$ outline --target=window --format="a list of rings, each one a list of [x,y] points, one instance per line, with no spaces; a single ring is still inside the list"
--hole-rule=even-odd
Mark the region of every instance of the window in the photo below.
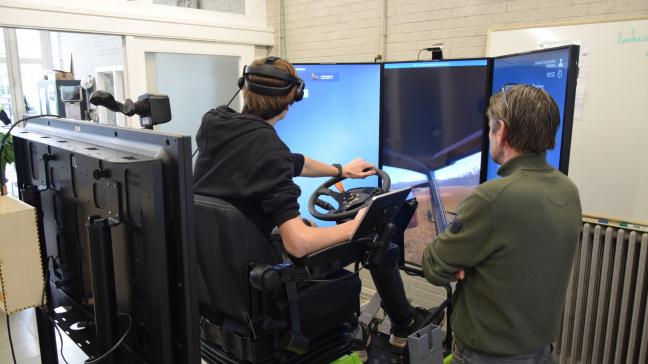
[[[245,14],[246,7],[245,4],[245,0],[153,0],[154,4],[166,5],[189,8],[201,9],[224,12],[241,14]]]
[[[4,44],[4,33],[0,27],[0,110],[4,110],[8,115],[12,115],[12,109],[9,82],[5,47]]]

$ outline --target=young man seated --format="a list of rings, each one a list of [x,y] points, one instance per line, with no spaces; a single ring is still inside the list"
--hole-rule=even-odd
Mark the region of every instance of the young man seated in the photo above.
[[[292,152],[278,137],[273,125],[285,118],[291,104],[303,96],[304,82],[296,76],[296,70],[289,62],[273,57],[255,60],[251,66],[246,68],[238,86],[243,90],[244,102],[243,112],[239,113],[226,106],[221,106],[206,113],[196,137],[199,151],[195,166],[194,179],[194,193],[220,198],[234,205],[252,221],[268,239],[274,227],[278,226],[285,250],[294,257],[301,257],[329,246],[349,240],[360,218],[330,227],[314,227],[306,225],[300,216],[297,200],[301,191],[291,178],[298,176],[316,177],[327,176],[341,176],[353,178],[363,178],[376,172],[366,170],[374,166],[361,159],[355,159],[343,166],[326,164]],[[397,264],[398,248],[392,245],[385,253],[380,267],[370,272],[383,302],[383,307],[392,321],[392,334],[389,341],[395,346],[404,347],[408,336],[418,329],[425,314],[424,310],[412,307],[407,300]],[[324,307],[337,297],[323,297],[317,302]]]

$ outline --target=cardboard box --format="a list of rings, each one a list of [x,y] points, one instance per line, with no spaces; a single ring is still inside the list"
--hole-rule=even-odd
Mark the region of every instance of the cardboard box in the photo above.
[[[35,208],[11,196],[0,196],[0,311],[10,313],[40,305],[44,286],[44,279]]]
[[[58,70],[53,70],[48,73],[47,78],[49,80],[73,80],[74,76],[72,72],[66,72]]]

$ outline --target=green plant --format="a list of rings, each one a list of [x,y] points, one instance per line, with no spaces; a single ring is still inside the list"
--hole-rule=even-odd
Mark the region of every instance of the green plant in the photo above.
[[[11,135],[7,139],[6,144],[2,148],[1,152],[0,166],[0,170],[4,173],[6,169],[7,164],[13,164],[15,161],[15,157],[13,147],[13,141]],[[0,184],[4,184],[4,175],[0,175]],[[0,133],[0,139],[5,136],[3,133]]]

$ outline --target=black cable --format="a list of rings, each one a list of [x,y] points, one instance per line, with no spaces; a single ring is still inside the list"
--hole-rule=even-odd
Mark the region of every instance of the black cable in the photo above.
[[[5,313],[6,317],[7,331],[12,355],[13,361],[14,364],[17,364],[12,338],[12,336],[10,326],[9,314],[6,311]],[[4,289],[3,291],[3,297],[4,295]]]
[[[58,257],[48,256],[46,262],[46,271],[45,275],[46,277],[41,302],[41,309],[54,326],[61,342],[60,351],[61,357],[66,364],[69,364],[63,353],[63,338],[59,328],[55,321],[47,312],[44,301],[46,288],[50,278],[49,265],[50,260],[54,266]],[[94,359],[85,361],[86,364],[98,363],[114,352],[122,343],[126,338],[132,327],[132,318],[130,314],[126,313],[118,313],[118,315],[126,315],[129,321],[128,327],[120,339],[105,353]],[[125,348],[134,355],[137,356],[128,345],[124,344]],[[10,344],[11,342],[11,336],[10,338]]]
[[[420,61],[420,53],[424,50],[426,50],[426,48],[422,48],[424,49],[420,49],[418,52],[417,59],[417,61]]]
[[[59,348],[59,353],[65,364],[69,364],[63,353],[63,338],[59,328],[56,322],[49,314],[45,305],[45,298],[47,286],[50,276],[49,265],[50,259],[53,267],[55,270],[56,259],[60,258],[51,256],[47,256],[46,262],[45,273],[45,279],[43,291],[41,301],[41,311],[53,325],[59,338],[61,344]]]
[[[2,152],[8,139],[11,134],[11,131],[19,124],[25,121],[32,119],[43,117],[53,117],[60,118],[60,115],[46,114],[42,114],[40,115],[30,116],[21,119],[13,123],[6,133],[2,138],[0,142],[0,162],[2,159]],[[2,169],[2,163],[0,163],[0,178],[4,177],[4,172]]]
[[[116,315],[123,315],[127,316],[129,321],[128,326],[126,330],[120,339],[114,344],[112,348],[100,356],[91,360],[87,360],[83,363],[88,364],[94,364],[100,362],[114,352],[123,343],[130,331],[132,327],[132,318],[130,314],[126,313],[119,313]]]
[[[55,321],[51,319],[52,318],[48,316],[48,317],[52,322],[57,333],[60,341],[61,343],[59,350],[61,358],[62,358],[65,364],[69,364],[69,363],[66,359],[63,353],[63,338],[59,328]]]
[[[15,364],[17,364],[15,353],[15,349],[13,343],[10,325],[10,321],[9,314],[5,311],[7,326],[7,331],[13,362]],[[53,263],[55,260],[52,256],[48,256],[46,263],[47,267],[46,268],[46,275],[45,273],[46,278],[41,301],[41,309],[43,309],[44,303],[46,285],[49,280],[49,262],[51,258]],[[62,345],[61,348],[61,355],[65,363],[69,364],[65,359],[62,352]],[[4,286],[2,286],[2,296],[5,297],[4,290]],[[61,339],[61,345],[62,343],[62,337]],[[0,150],[1,153],[1,147]]]
[[[143,363],[148,362],[145,360],[139,355],[133,351],[127,343],[124,343],[123,346],[126,350],[130,353],[138,360]]]
[[[225,106],[229,108],[230,105],[234,100],[239,93],[240,93],[241,89],[240,87]],[[198,149],[192,153],[192,158],[198,153]]]
[[[229,108],[230,105],[239,93],[240,93],[241,89],[242,88],[239,88],[226,105]],[[192,158],[198,153],[198,149],[192,153]]]
[[[238,91],[237,89],[237,91],[227,104],[226,106],[229,107],[230,105],[238,94],[240,93],[241,89],[240,87]]]

